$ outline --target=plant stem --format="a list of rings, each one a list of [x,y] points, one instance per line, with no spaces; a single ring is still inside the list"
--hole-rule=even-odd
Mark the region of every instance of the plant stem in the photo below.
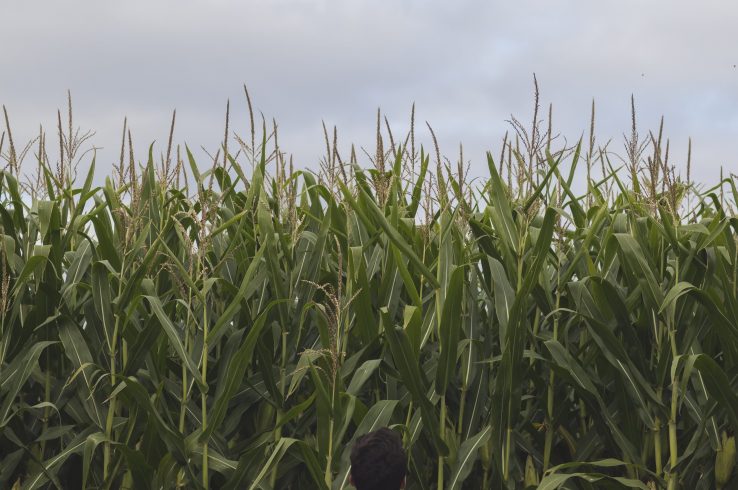
[[[105,432],[107,440],[103,449],[103,475],[104,479],[108,479],[111,451],[112,428],[116,405],[116,397],[111,395],[106,422],[106,430]],[[112,341],[110,356],[110,367],[111,389],[115,388],[116,365],[118,322],[116,318]]]
[[[105,432],[107,440],[103,447],[103,475],[104,479],[108,480],[112,443],[112,429],[116,408],[116,396],[112,393],[110,400],[106,422]],[[117,346],[117,341],[120,325],[122,312],[120,311],[116,314],[113,332],[110,345],[110,374],[111,390],[115,389],[117,369],[116,368]],[[126,265],[125,254],[121,265],[118,288],[118,297],[121,296],[123,289],[123,273]]]
[[[334,416],[335,410],[335,401],[336,383],[334,379],[332,390],[331,411],[329,415],[329,432],[328,437],[327,460],[324,476],[324,480],[328,488],[332,488],[333,475],[332,471],[333,453]]]
[[[462,434],[463,425],[465,408],[466,397],[468,389],[465,383],[462,387],[460,398],[460,404],[458,417],[457,430],[457,434],[460,438]]]
[[[280,377],[279,387],[280,392],[284,400],[286,385],[286,371],[287,349],[287,332],[283,328],[281,336],[282,337],[281,354]],[[278,473],[278,462],[275,463],[270,476],[270,486],[275,489]],[[282,436],[282,429],[281,426],[275,429],[274,436],[274,442],[278,443]],[[283,409],[281,406],[276,410],[275,425],[279,422],[283,415]]]
[[[672,381],[671,406],[670,417],[668,425],[669,435],[670,466],[668,480],[668,490],[675,490],[677,487],[678,477],[678,473],[674,468],[676,467],[678,460],[677,420],[679,385],[679,378],[676,374]]]
[[[661,436],[661,421],[659,417],[655,417],[655,425],[653,429],[654,454],[655,466],[655,471],[656,475],[660,476],[663,471],[662,457]]]
[[[506,432],[505,445],[503,449],[503,465],[502,469],[504,482],[507,482],[509,478],[509,462],[511,450],[511,446],[512,428],[507,428]]]
[[[440,404],[441,402],[441,408],[439,420],[439,427],[441,438],[445,441],[445,427],[446,409],[445,394],[441,396]],[[443,490],[444,486],[444,457],[441,455],[438,456],[437,481],[437,490]]]
[[[549,380],[547,396],[547,410],[545,420],[546,431],[544,445],[544,454],[543,471],[545,472],[549,467],[554,433],[553,424],[554,398],[555,386],[554,387],[555,375],[552,368],[549,374]],[[553,340],[558,341],[558,331],[559,321],[558,314],[555,314],[553,325]],[[560,308],[561,287],[559,283],[556,290],[556,311]],[[559,268],[560,266],[560,256],[559,258]]]
[[[676,490],[678,482],[678,473],[675,469],[678,461],[678,444],[676,427],[679,397],[679,375],[676,371],[672,379],[671,404],[670,418],[668,426],[669,432],[670,471],[667,490]],[[676,304],[671,304],[670,311],[669,339],[671,344],[672,358],[676,359],[678,355],[678,351],[676,341],[676,333],[675,316]],[[679,262],[677,257],[675,265],[675,277],[678,282],[679,279]]]
[[[207,313],[207,302],[203,300],[203,346],[201,370],[203,384],[207,383],[208,355],[208,335],[209,331]],[[202,484],[206,490],[209,488],[208,459],[208,440],[203,441],[202,470]],[[203,433],[207,428],[207,393],[201,392],[202,427]]]
[[[51,387],[50,370],[50,357],[48,349],[45,353],[46,359],[46,366],[44,384],[44,401],[50,404],[51,400],[50,391]],[[43,433],[46,433],[48,429],[48,423],[50,412],[49,406],[44,407],[43,426]],[[41,441],[39,458],[42,462],[45,458],[45,454],[46,440]]]

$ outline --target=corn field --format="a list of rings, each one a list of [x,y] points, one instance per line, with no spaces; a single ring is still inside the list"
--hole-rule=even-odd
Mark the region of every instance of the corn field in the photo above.
[[[679,489],[737,488],[734,433],[738,428],[738,220],[733,212],[738,194],[732,174],[706,190],[685,177],[669,161],[669,144],[661,129],[641,141],[634,122],[621,159],[594,139],[594,109],[589,137],[567,147],[538,116],[538,99],[532,125],[527,130],[515,119],[499,150],[488,154],[486,178],[471,179],[462,153],[456,163],[442,157],[437,145],[416,145],[414,111],[410,131],[397,139],[378,114],[376,151],[341,153],[336,132],[325,131],[326,155],[313,171],[296,168],[278,143],[277,126],[250,120],[251,131],[243,137],[230,133],[227,114],[223,144],[209,162],[197,162],[188,148],[169,144],[165,154],[136,159],[130,130],[124,125],[119,163],[103,184],[95,185],[95,155],[81,150],[89,135],[74,129],[70,102],[68,122],[59,114],[57,143],[43,132],[23,149],[14,143],[7,111],[0,153],[5,166],[0,175],[0,488],[127,489],[162,488],[249,489],[347,489],[350,445],[360,435],[384,425],[401,432],[409,456],[408,489]],[[574,176],[587,172],[586,189],[577,189]]]

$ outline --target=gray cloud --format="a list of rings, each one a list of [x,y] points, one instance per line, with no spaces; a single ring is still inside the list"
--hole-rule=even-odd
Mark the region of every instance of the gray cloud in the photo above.
[[[279,121],[282,147],[294,153],[300,165],[315,166],[323,148],[320,120],[337,125],[346,149],[351,141],[372,147],[376,109],[381,106],[399,133],[407,129],[411,103],[417,102],[419,123],[430,120],[446,154],[455,155],[461,140],[477,174],[485,172],[484,150],[497,147],[511,112],[527,120],[532,110],[532,72],[538,73],[544,103],[553,102],[555,126],[571,140],[587,129],[591,99],[597,99],[600,140],[614,138],[613,148],[620,149],[622,134],[629,127],[629,96],[636,96],[641,128],[654,128],[663,113],[676,161],[683,160],[688,136],[693,136],[695,161],[703,180],[715,179],[721,166],[737,169],[731,146],[738,129],[738,36],[733,28],[738,15],[738,7],[725,1],[637,0],[587,2],[570,0],[501,2],[462,0],[454,2],[407,0],[389,2],[362,0],[340,2],[324,0],[226,1],[197,2],[188,0],[110,2],[63,1],[25,2],[0,6],[3,28],[0,32],[0,101],[9,107],[17,140],[33,137],[41,121],[50,131],[67,88],[72,90],[78,124],[97,130],[96,144],[104,146],[99,159],[106,166],[116,159],[121,121],[127,114],[139,149],[152,140],[165,140],[172,108],[178,108],[177,140],[215,150],[222,136],[225,99],[233,100],[234,129],[246,132],[246,112],[240,84],[247,83],[259,110]]]

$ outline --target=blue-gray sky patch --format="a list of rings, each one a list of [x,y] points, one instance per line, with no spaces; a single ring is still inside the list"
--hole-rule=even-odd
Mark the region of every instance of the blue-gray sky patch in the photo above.
[[[474,173],[485,173],[484,151],[498,148],[511,113],[526,121],[532,113],[532,72],[537,73],[544,107],[553,102],[555,128],[572,142],[588,129],[590,100],[596,99],[599,143],[612,138],[611,150],[622,150],[622,133],[630,129],[629,97],[635,94],[641,129],[654,129],[663,113],[675,164],[685,161],[688,136],[693,137],[695,177],[714,181],[721,166],[737,170],[733,145],[738,133],[738,29],[738,4],[717,0],[690,2],[683,0],[560,1],[379,1],[375,0],[209,1],[178,0],[102,2],[50,1],[4,2],[0,9],[0,102],[7,106],[17,141],[34,137],[41,122],[54,135],[56,108],[64,106],[66,88],[73,92],[76,121],[84,129],[95,129],[101,167],[108,168],[117,158],[123,117],[127,115],[140,155],[152,139],[165,144],[172,109],[177,108],[176,140],[214,152],[221,142],[226,99],[232,99],[232,128],[245,135],[247,115],[241,84],[248,84],[257,109],[279,123],[281,147],[294,154],[297,165],[315,167],[324,149],[321,121],[338,126],[341,145],[347,153],[350,142],[372,148],[376,109],[380,106],[399,134],[407,130],[411,103],[416,102],[419,129],[427,119],[434,128],[444,153],[455,158],[461,141]]]

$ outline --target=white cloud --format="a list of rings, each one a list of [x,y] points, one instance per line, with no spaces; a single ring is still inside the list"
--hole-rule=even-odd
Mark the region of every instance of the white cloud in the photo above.
[[[196,2],[192,0],[101,2],[71,1],[8,3],[0,6],[3,28],[0,32],[0,101],[9,107],[17,139],[32,137],[40,121],[51,130],[67,88],[72,89],[78,123],[97,130],[103,165],[116,159],[122,116],[128,115],[139,150],[152,139],[165,140],[172,108],[178,108],[177,140],[216,149],[221,138],[226,98],[234,101],[234,128],[244,132],[246,118],[241,83],[249,85],[257,107],[280,124],[282,144],[304,165],[314,166],[323,149],[320,121],[338,125],[342,141],[372,147],[376,107],[381,106],[400,130],[406,130],[411,102],[417,102],[419,123],[430,120],[446,153],[454,156],[461,140],[478,173],[485,172],[484,150],[496,147],[510,112],[528,119],[532,103],[531,73],[538,73],[544,103],[553,102],[555,125],[572,139],[587,129],[591,97],[597,99],[599,137],[618,140],[629,125],[629,96],[635,93],[642,127],[654,127],[663,113],[675,155],[683,155],[688,135],[694,137],[695,159],[705,179],[715,179],[721,164],[737,169],[732,145],[738,126],[738,79],[735,24],[738,6],[725,1],[640,0],[586,2],[573,0],[500,2],[463,0],[455,2],[409,0],[397,1],[234,1]]]

